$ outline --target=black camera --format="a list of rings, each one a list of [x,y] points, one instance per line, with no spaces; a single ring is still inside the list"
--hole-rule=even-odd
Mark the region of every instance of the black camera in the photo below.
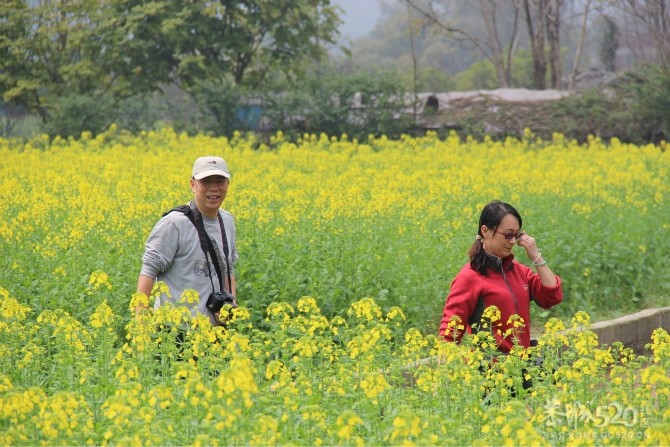
[[[230,305],[233,309],[238,307],[235,301],[235,297],[229,292],[224,290],[210,294],[207,301],[207,308],[214,314],[220,312],[221,308],[225,305]]]

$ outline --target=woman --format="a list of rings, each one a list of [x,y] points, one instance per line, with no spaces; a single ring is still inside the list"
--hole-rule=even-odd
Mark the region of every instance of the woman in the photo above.
[[[538,250],[534,238],[521,232],[522,219],[517,210],[507,203],[495,201],[486,205],[481,214],[476,239],[469,251],[470,262],[463,267],[452,282],[444,309],[439,332],[446,340],[459,342],[465,330],[471,334],[482,327],[482,317],[486,308],[494,305],[500,312],[499,326],[493,327],[498,350],[502,352],[509,352],[515,344],[525,347],[530,347],[530,300],[534,301],[543,308],[550,308],[562,301],[561,279],[552,273],[546,261]],[[512,249],[515,243],[524,248],[536,271],[515,261]],[[512,315],[519,315],[523,321],[521,325],[508,321]],[[461,323],[453,323],[457,316]]]

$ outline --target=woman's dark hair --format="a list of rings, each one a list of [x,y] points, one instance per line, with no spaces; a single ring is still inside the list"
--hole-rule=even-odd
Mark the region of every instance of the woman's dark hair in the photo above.
[[[488,229],[496,229],[502,220],[506,215],[510,214],[518,219],[520,228],[522,225],[522,218],[515,208],[506,203],[498,201],[493,201],[484,207],[480,216],[477,232],[478,237],[472,245],[468,252],[472,269],[477,271],[482,275],[487,276],[487,269],[486,254],[483,248],[483,235],[480,228],[485,225]]]

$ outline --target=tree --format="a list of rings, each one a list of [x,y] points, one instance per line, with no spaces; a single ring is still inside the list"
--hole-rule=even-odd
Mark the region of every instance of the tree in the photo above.
[[[474,63],[466,70],[456,75],[453,80],[455,90],[463,91],[483,89],[488,90],[494,89],[498,87],[495,67],[490,61],[484,59]],[[518,51],[514,58],[514,63],[510,75],[510,87],[532,89],[534,85],[532,77],[532,68],[533,64],[530,51],[522,47]]]
[[[600,58],[606,70],[614,72],[616,69],[616,53],[619,47],[619,29],[615,21],[607,15],[603,15],[603,28],[602,37],[599,46],[599,52]]]
[[[547,66],[544,48],[545,35],[543,21],[546,14],[546,0],[538,0],[535,8],[531,8],[531,2],[528,0],[523,0],[522,6],[524,12],[533,60],[533,77],[536,90],[546,88],[546,66]]]
[[[624,27],[623,34],[628,45],[642,61],[666,66],[670,65],[670,2],[666,0],[615,0],[617,5],[623,13]]]
[[[111,111],[122,101],[133,96],[142,96],[159,90],[162,85],[178,82],[187,88],[201,81],[220,80],[231,77],[237,85],[247,80],[250,85],[258,85],[267,73],[278,70],[288,73],[300,72],[303,60],[325,56],[324,44],[334,43],[339,23],[338,9],[330,4],[330,0],[287,0],[280,2],[272,0],[154,0],[45,0],[30,2],[19,0],[3,0],[0,4],[0,93],[7,102],[24,107],[47,123],[56,115],[67,110],[90,110],[97,123]],[[77,99],[76,95],[87,96],[85,101]]]
[[[512,60],[518,44],[518,26],[519,12],[517,8],[510,10],[495,0],[478,0],[478,2],[461,1],[457,2],[450,1],[420,0],[404,0],[427,21],[452,38],[464,43],[466,42],[475,46],[494,65],[500,86],[505,88],[509,85]],[[465,6],[478,10],[485,29],[467,28],[456,24],[457,10]],[[511,32],[504,34],[498,22],[503,18],[510,17],[510,11],[512,18]],[[479,37],[484,34],[485,38]]]
[[[117,93],[129,94],[135,85],[128,79],[123,79],[117,65],[110,44],[119,35],[97,1],[62,0],[55,2],[40,2],[32,7],[20,0],[7,0],[0,5],[0,91],[5,101],[21,106],[47,123],[59,104],[58,98],[66,94],[71,95],[78,94],[89,95],[94,98]]]
[[[236,84],[246,83],[252,86],[260,85],[267,73],[278,70],[288,73],[300,72],[305,59],[320,60],[326,55],[325,45],[334,44],[338,35],[337,28],[341,22],[338,16],[338,9],[330,4],[330,0],[286,0],[279,2],[272,0],[192,0],[186,3],[182,0],[158,0],[151,2],[140,0],[111,0],[122,25],[126,28],[126,33],[153,46],[145,45],[138,57],[151,56],[150,49],[165,50],[175,65],[175,76],[187,89],[201,81],[220,81],[226,76],[230,76]],[[154,60],[147,60],[149,68],[155,65]]]
[[[635,72],[629,72],[624,75],[619,89],[623,103],[629,105],[631,118],[629,121],[631,126],[635,126],[641,140],[658,143],[662,140],[668,141],[670,137],[670,71],[664,66],[656,64],[642,63]]]
[[[263,98],[266,111],[264,116],[273,127],[293,136],[301,136],[305,132],[338,136],[346,133],[350,139],[356,138],[360,141],[366,141],[369,135],[379,136],[383,134],[391,138],[399,138],[402,134],[410,131],[414,123],[413,117],[407,112],[408,106],[406,99],[409,95],[396,72],[390,70],[368,69],[349,75],[343,73],[340,65],[322,64],[307,72],[300,80],[275,91],[267,91]]]
[[[591,4],[591,0],[587,0],[584,9],[581,28],[580,35],[577,47],[576,53],[573,64],[573,68],[570,76],[569,85],[569,91],[573,91],[575,80],[579,66],[581,55],[582,49],[583,49],[586,32],[586,26],[588,21],[588,17],[590,10]]]
[[[549,56],[551,79],[551,87],[555,89],[560,89],[561,85],[561,61],[560,40],[561,10],[562,0],[549,0],[547,4],[547,13],[545,17],[545,24],[547,31],[547,41],[549,48]]]
[[[533,69],[535,89],[546,89],[547,64],[550,68],[551,88],[560,88],[561,80],[561,54],[560,41],[561,11],[563,7],[563,0],[513,0],[509,2],[502,2],[494,0],[485,0],[458,2],[446,0],[405,0],[428,21],[453,38],[474,45],[495,67],[499,85],[507,88],[510,84],[513,58],[518,47],[519,39],[518,23],[521,16],[525,19],[533,60]],[[479,17],[484,29],[467,28],[457,24],[456,16],[457,4],[468,6],[479,11]],[[500,22],[506,19],[511,23],[507,27],[502,26]],[[549,58],[548,65],[544,47],[549,49]]]
[[[546,82],[547,60],[545,54],[545,46],[549,46],[549,64],[551,71],[551,88],[560,88],[561,78],[561,65],[560,42],[561,11],[563,0],[514,0],[516,7],[523,12],[527,28],[533,60],[533,75],[536,89],[546,89]]]
[[[453,90],[455,85],[453,76],[471,66],[474,60],[481,58],[480,53],[473,45],[468,45],[448,37],[446,33],[440,32],[405,2],[388,2],[388,8],[384,8],[382,15],[370,33],[351,42],[350,53],[337,58],[345,74],[353,73],[363,68],[370,69],[386,68],[398,72],[406,89],[412,92],[416,81],[416,90],[420,92],[441,92]],[[476,10],[464,9],[458,19],[461,26],[476,29],[480,21]],[[406,68],[414,65],[416,58],[416,73]],[[408,13],[412,15],[408,24]],[[411,26],[413,33],[407,31]]]
[[[416,33],[413,24],[412,14],[411,13],[412,11],[408,3],[407,5],[407,10],[409,29],[410,44],[411,48],[412,64],[412,90],[414,94],[413,109],[413,117],[415,121],[417,116],[418,92],[418,69],[415,44]]]
[[[59,134],[63,136],[78,134],[85,129],[98,133],[123,116],[120,104],[132,97],[141,97],[159,89],[160,84],[168,82],[175,61],[168,52],[153,45],[142,36],[130,34],[108,0],[69,0],[25,2],[21,0],[8,0],[0,4],[0,93],[6,102],[24,107],[27,111],[41,119],[43,129],[53,136]],[[139,59],[146,63],[138,64]]]

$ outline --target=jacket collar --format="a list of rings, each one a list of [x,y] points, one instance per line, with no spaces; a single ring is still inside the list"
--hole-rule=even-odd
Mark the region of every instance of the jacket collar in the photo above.
[[[512,253],[506,258],[502,259],[489,253],[485,251],[486,258],[486,263],[487,267],[497,272],[501,273],[512,269],[513,265],[514,254]]]

